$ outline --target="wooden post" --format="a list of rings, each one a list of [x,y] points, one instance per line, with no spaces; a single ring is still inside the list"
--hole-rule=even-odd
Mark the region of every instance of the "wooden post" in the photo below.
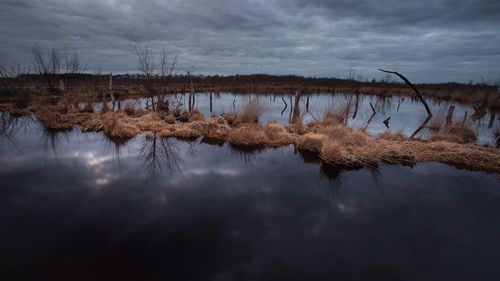
[[[490,129],[494,126],[493,125],[496,115],[496,113],[494,112],[490,112],[490,118],[488,126],[488,129]]]
[[[210,111],[212,114],[213,109],[212,111],[213,108],[212,107],[212,90],[210,93]]]
[[[445,127],[448,127],[452,125],[452,119],[455,108],[454,104],[453,106],[452,104],[449,108],[448,113],[446,117],[446,123]]]
[[[114,105],[115,101],[115,100],[112,89],[112,72],[110,72],[109,77],[109,93],[113,103]]]

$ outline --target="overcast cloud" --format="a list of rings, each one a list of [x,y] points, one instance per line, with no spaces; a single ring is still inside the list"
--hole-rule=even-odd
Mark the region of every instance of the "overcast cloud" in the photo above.
[[[325,0],[253,0],[249,1],[211,0],[141,0],[0,0],[0,63],[31,63],[34,42],[46,48],[76,50],[91,69],[132,73],[136,71],[135,47],[151,46],[158,51],[163,48],[179,55],[179,61],[183,66],[191,65],[196,72],[206,74],[247,74],[252,73],[285,74],[346,78],[351,65],[355,65],[355,76],[378,78],[383,75],[375,69],[384,68],[401,71],[415,82],[479,81],[482,77],[486,80],[500,79],[500,1],[494,0],[453,1],[449,0],[425,0],[408,2],[392,0],[329,1]]]

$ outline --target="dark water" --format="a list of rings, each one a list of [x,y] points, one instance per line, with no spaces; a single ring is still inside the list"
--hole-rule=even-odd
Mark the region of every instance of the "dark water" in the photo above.
[[[191,142],[175,140],[148,140],[142,134],[125,144],[117,145],[99,134],[82,134],[77,131],[55,134],[45,132],[34,122],[21,118],[0,139],[0,280],[498,280],[500,273],[499,261],[500,245],[500,187],[498,175],[458,170],[443,164],[423,163],[410,167],[381,165],[377,170],[345,171],[321,165],[313,155],[302,154],[289,147],[248,152],[234,147],[204,143],[201,138]]]

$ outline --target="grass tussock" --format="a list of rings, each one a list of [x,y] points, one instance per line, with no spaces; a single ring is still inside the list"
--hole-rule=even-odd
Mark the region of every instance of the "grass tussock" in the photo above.
[[[251,124],[258,123],[261,116],[266,110],[267,108],[265,104],[259,102],[258,99],[250,99],[250,100],[245,107],[242,112],[227,113],[223,116],[226,121],[230,126],[235,127],[239,127],[245,124]]]
[[[239,121],[242,123],[258,123],[259,119],[266,110],[267,109],[265,104],[258,101],[260,100],[257,99],[250,99],[248,103],[246,105],[243,111],[239,116]]]
[[[162,130],[166,123],[161,117],[159,113],[157,112],[152,111],[145,114],[143,115],[138,118],[135,118],[132,123],[139,129],[142,131],[147,131],[158,132]]]
[[[168,114],[165,118],[166,119],[164,119],[167,124],[174,124],[176,123],[176,119],[173,113]]]
[[[477,136],[474,130],[464,125],[456,124],[446,128],[435,136],[431,137],[430,141],[443,141],[464,144],[469,143],[473,143],[477,140]]]
[[[315,152],[320,152],[323,145],[323,144],[327,138],[325,135],[312,133],[309,133],[304,135],[297,138],[297,147],[300,149]]]
[[[278,123],[274,121],[269,121],[265,128],[265,133],[269,140],[269,145],[272,146],[279,146],[291,144],[295,143],[296,136],[286,131],[285,127],[281,124]]]
[[[200,132],[186,126],[185,127],[181,127],[175,130],[172,134],[172,136],[180,138],[184,138],[188,139],[197,138],[201,136]]]
[[[105,135],[113,139],[121,139],[123,140],[132,138],[139,134],[140,130],[136,126],[129,124],[125,123],[125,122],[118,118],[108,118],[103,125],[103,131]]]
[[[56,111],[52,111],[47,109],[42,109],[44,110],[39,110],[36,114],[38,121],[42,123],[45,128],[51,130],[70,130],[74,128],[75,124],[68,118],[64,115]]]
[[[378,140],[397,141],[404,141],[408,140],[408,137],[404,135],[401,131],[395,132],[397,133],[392,133],[389,131],[385,131],[377,137]]]
[[[229,142],[235,145],[252,146],[265,146],[268,142],[268,138],[265,133],[265,130],[260,126],[242,126],[244,127],[235,128],[230,131],[228,138]]]
[[[217,116],[212,116],[206,123],[203,128],[199,129],[201,130],[204,137],[214,139],[220,139],[225,140],[229,134],[231,130],[230,126],[228,124],[224,118]]]
[[[135,113],[135,109],[132,103],[131,102],[127,102],[124,107],[123,110],[128,116],[133,116]]]
[[[204,115],[199,111],[195,109],[190,112],[189,112],[188,116],[188,120],[189,122],[198,121],[204,121],[205,119]]]
[[[445,111],[444,111],[441,109],[440,109],[437,114],[432,117],[429,123],[428,128],[433,131],[438,131],[445,126]]]
[[[312,131],[317,132],[322,129],[329,126],[334,126],[341,125],[344,123],[346,116],[347,111],[348,113],[348,108],[346,105],[345,107],[341,107],[333,108],[325,112],[320,120],[314,121],[309,122],[307,125],[308,130]]]

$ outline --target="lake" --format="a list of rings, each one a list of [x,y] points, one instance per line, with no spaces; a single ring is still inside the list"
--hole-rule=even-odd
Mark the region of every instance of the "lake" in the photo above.
[[[3,115],[0,148],[0,275],[2,280],[346,280],[499,280],[498,254],[500,250],[500,175],[480,172],[471,172],[436,163],[420,163],[412,167],[383,165],[376,169],[344,170],[322,164],[316,155],[297,151],[291,146],[274,149],[249,150],[222,143],[212,143],[202,140],[153,139],[140,135],[125,143],[114,143],[100,133],[81,133],[79,129],[58,133],[45,131],[36,121],[28,117],[13,120]],[[278,118],[280,112],[265,114],[264,119]],[[229,110],[221,104],[216,112]],[[201,96],[198,107],[203,109]]]

